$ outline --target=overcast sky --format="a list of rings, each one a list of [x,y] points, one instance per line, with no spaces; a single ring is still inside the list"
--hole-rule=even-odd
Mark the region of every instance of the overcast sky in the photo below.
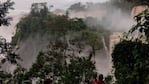
[[[67,8],[72,4],[76,2],[95,2],[93,3],[100,2],[104,2],[109,0],[11,0],[15,2],[14,8],[16,9],[14,10],[29,10],[31,6],[32,3],[39,2],[47,2],[49,6],[50,5],[54,5],[54,8],[66,9]]]

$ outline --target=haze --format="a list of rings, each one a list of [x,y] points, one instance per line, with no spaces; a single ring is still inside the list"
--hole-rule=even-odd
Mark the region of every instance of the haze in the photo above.
[[[105,2],[110,0],[11,0],[15,2],[14,8],[16,9],[14,10],[29,10],[32,3],[39,2],[47,2],[49,6],[50,5],[54,5],[54,8],[59,8],[64,9],[68,8],[71,4],[78,2],[85,2],[83,3],[87,2],[91,2],[95,3],[100,2]]]
[[[53,9],[58,9],[56,8],[61,9],[66,9],[71,5],[74,3],[79,2],[83,2],[83,3],[87,2],[91,2],[95,3],[99,2],[103,3],[102,2],[110,1],[108,0],[10,0],[12,1],[16,2],[15,3],[13,7],[15,8],[15,10],[11,10],[9,14],[11,15],[9,16],[15,17],[17,17],[12,19],[14,19],[12,23],[11,21],[11,26],[0,27],[0,36],[1,36],[7,39],[7,41],[11,41],[11,37],[12,37],[15,31],[15,25],[18,21],[21,16],[21,14],[22,14],[26,13],[30,11],[30,8],[32,3],[41,2],[47,2],[49,6],[52,5],[54,5]],[[4,2],[8,0],[0,0],[0,2]]]

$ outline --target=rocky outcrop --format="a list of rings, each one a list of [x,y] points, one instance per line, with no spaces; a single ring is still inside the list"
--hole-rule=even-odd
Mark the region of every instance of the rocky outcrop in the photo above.
[[[132,19],[137,15],[147,9],[149,10],[149,6],[147,5],[139,5],[141,6],[137,6],[133,7],[131,14],[131,17]]]

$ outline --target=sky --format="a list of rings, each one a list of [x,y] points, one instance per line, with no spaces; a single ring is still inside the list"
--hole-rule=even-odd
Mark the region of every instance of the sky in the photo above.
[[[14,6],[15,10],[21,11],[25,11],[30,9],[32,3],[39,2],[47,2],[49,6],[52,5],[54,5],[55,10],[56,8],[65,9],[67,8],[72,4],[76,2],[85,2],[83,3],[88,2],[94,2],[92,3],[100,2],[104,2],[109,0],[11,0],[15,2],[15,5]]]

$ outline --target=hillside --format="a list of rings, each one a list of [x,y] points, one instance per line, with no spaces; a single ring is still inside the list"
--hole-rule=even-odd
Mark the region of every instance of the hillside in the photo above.
[[[100,56],[100,54],[99,53],[103,46],[102,39],[103,35],[105,35],[104,31],[105,32],[106,32],[102,27],[98,29],[89,27],[85,24],[84,20],[79,18],[70,18],[66,15],[58,16],[60,15],[54,15],[53,13],[49,12],[45,9],[41,9],[42,12],[36,12],[34,11],[38,9],[35,9],[31,10],[30,14],[22,18],[17,25],[16,34],[13,36],[12,41],[13,44],[17,44],[16,45],[18,49],[17,52],[23,60],[24,61],[20,62],[23,66],[29,68],[35,61],[37,56],[40,51],[46,51],[48,46],[50,42],[53,42],[61,40],[68,45],[68,50],[70,49],[74,49],[75,51],[73,52],[77,52],[79,51],[82,53],[75,53],[81,56],[87,55],[91,54],[89,53],[96,54],[96,56]],[[99,69],[104,71],[102,72],[106,74],[105,69],[109,67],[106,65],[103,70],[102,68]],[[101,53],[102,58],[104,59],[104,53]],[[106,63],[106,60],[100,62],[103,63],[101,64]],[[66,51],[69,53],[72,53],[72,50],[71,52]],[[75,44],[73,43],[74,41],[75,43]]]

